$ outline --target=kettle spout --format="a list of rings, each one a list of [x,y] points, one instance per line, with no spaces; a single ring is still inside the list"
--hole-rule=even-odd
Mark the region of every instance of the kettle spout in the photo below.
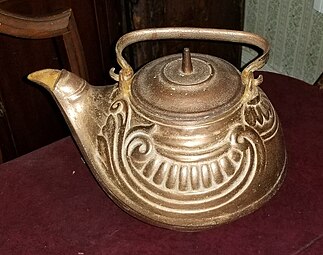
[[[106,124],[106,116],[111,106],[112,98],[114,98],[117,90],[117,86],[92,86],[85,80],[66,70],[45,69],[43,70],[37,71],[28,75],[28,79],[46,88],[50,93],[59,107],[77,143],[81,146],[86,145],[86,148],[93,148],[91,147],[97,143],[96,138]]]
[[[28,75],[28,79],[44,87],[55,97],[57,101],[63,101],[67,99],[75,99],[85,95],[88,90],[91,86],[85,80],[78,76],[70,72],[65,70],[49,69],[45,69],[38,71],[34,72]]]
[[[29,74],[27,78],[31,81],[32,81],[42,86],[51,91],[54,91],[56,85],[61,75],[61,71],[56,69],[43,69]]]

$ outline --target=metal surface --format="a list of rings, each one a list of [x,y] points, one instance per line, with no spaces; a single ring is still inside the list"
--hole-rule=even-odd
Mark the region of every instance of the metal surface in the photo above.
[[[131,102],[137,109],[148,117],[156,120],[157,118],[162,122],[172,125],[175,121],[182,125],[185,123],[196,123],[196,120],[208,122],[212,120],[220,118],[229,111],[234,109],[239,105],[244,91],[239,71],[231,65],[224,61],[215,57],[211,56],[193,53],[192,56],[192,72],[186,75],[182,70],[182,54],[173,55],[154,60],[139,70],[134,76],[132,81],[130,97]]]
[[[181,71],[186,75],[191,74],[193,71],[193,67],[191,59],[191,56],[189,48],[184,48],[183,52],[182,63],[182,69]]]
[[[80,78],[64,70],[42,70],[29,75],[30,79],[46,87],[55,97],[90,168],[97,180],[110,197],[124,210],[142,220],[155,225],[178,230],[193,231],[207,228],[234,220],[257,209],[277,191],[284,177],[286,157],[281,127],[275,110],[262,90],[256,86],[261,83],[261,77],[254,80],[253,71],[263,66],[267,59],[269,47],[266,41],[261,37],[245,32],[211,29],[178,28],[166,28],[136,31],[123,36],[119,41],[116,48],[118,61],[122,69],[119,74],[111,73],[120,83],[112,87],[93,87]],[[183,60],[181,55],[171,55],[151,62],[135,74],[122,56],[123,49],[132,43],[145,40],[157,40],[167,38],[186,38],[220,40],[247,43],[260,47],[264,52],[257,60],[249,65],[241,74],[229,64],[217,58],[200,54],[185,55]]]

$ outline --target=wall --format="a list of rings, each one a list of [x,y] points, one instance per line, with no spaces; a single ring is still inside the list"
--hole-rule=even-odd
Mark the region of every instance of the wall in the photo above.
[[[0,34],[0,74],[1,78],[0,87],[0,155],[0,161],[7,161],[53,142],[70,134],[58,107],[48,92],[39,86],[27,81],[26,76],[30,73],[44,68],[69,69],[68,61],[62,38],[48,39],[34,39],[28,40]],[[109,80],[108,71],[111,67],[116,66],[114,50],[115,42],[123,32],[121,27],[122,9],[121,0],[57,0],[53,1],[43,0],[16,0],[4,1],[0,0],[0,9],[19,15],[30,17],[38,17],[60,12],[72,7],[82,42],[89,75],[89,82],[96,85],[111,84],[113,80]],[[5,32],[8,26],[2,26],[1,32]],[[7,19],[2,19],[0,23],[5,23]],[[31,27],[26,27],[26,31],[31,31]]]
[[[244,0],[158,0],[140,1],[131,1],[130,10],[130,21],[132,29],[136,30],[151,27],[172,27],[176,26],[193,27],[206,27],[221,28],[239,30],[243,30],[244,14]],[[135,67],[139,67],[148,62],[159,57],[182,52],[184,47],[189,47],[191,52],[206,53],[226,60],[238,67],[240,66],[241,52],[241,47],[237,44],[232,44],[219,42],[198,40],[159,40],[141,43],[132,46],[134,47],[129,51],[133,52]]]
[[[265,70],[273,71],[291,76],[306,81],[312,85],[323,71],[323,14],[318,12],[313,9],[313,0],[246,0],[245,11],[245,19],[244,30],[256,33],[265,37],[271,43],[271,55]],[[248,48],[244,48],[242,55],[242,63],[245,63],[255,56],[256,52]]]

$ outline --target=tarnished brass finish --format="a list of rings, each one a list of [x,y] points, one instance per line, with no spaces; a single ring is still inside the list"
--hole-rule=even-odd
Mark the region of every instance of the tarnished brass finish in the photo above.
[[[193,71],[193,67],[191,59],[191,56],[189,48],[184,48],[183,52],[182,65],[182,72],[186,75],[191,74]]]
[[[284,177],[286,157],[281,127],[276,112],[265,94],[258,86],[262,82],[262,77],[255,79],[252,72],[264,65],[268,57],[269,47],[267,41],[256,35],[246,32],[212,29],[188,28],[163,28],[134,31],[121,37],[116,46],[117,60],[121,67],[120,73],[116,74],[111,70],[111,76],[119,82],[115,86],[95,87],[71,73],[64,70],[42,70],[29,75],[30,79],[46,87],[52,93],[63,112],[82,153],[95,177],[106,192],[121,208],[140,219],[155,225],[178,230],[192,231],[207,228],[236,219],[257,209],[277,191]],[[183,54],[167,56],[150,62],[135,74],[122,55],[123,49],[133,43],[146,40],[169,39],[169,38],[221,40],[251,44],[260,47],[264,52],[241,73],[230,64],[218,58],[207,55],[191,53],[186,48]]]

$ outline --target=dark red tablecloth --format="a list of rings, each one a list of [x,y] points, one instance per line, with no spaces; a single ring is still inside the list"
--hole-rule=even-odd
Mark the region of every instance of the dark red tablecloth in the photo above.
[[[264,73],[264,83],[262,87],[271,100],[280,117],[285,135],[288,154],[287,177],[282,187],[274,198],[257,211],[232,223],[209,230],[195,233],[183,233],[154,227],[139,221],[128,215],[116,206],[99,187],[82,159],[72,139],[69,137],[7,163],[0,165],[0,254],[145,254],[285,254],[323,254],[323,97],[316,88],[306,84],[301,81],[277,74]]]

